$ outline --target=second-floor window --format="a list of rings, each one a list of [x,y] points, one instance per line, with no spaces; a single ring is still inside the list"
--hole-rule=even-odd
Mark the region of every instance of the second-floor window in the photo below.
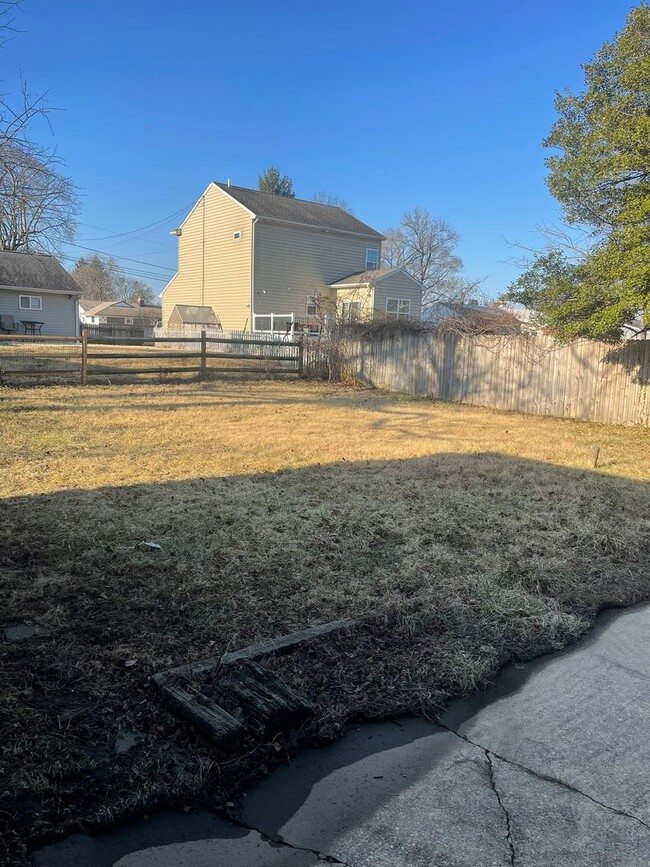
[[[366,270],[375,270],[378,268],[379,260],[379,251],[374,248],[366,248]]]
[[[318,314],[318,306],[314,298],[308,298],[306,306],[306,315],[309,317],[316,317]]]

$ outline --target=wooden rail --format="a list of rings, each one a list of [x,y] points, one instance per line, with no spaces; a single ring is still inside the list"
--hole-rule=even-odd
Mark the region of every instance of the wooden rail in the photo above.
[[[198,373],[199,379],[205,380],[211,370],[238,374],[245,373],[301,374],[303,362],[302,340],[282,341],[235,338],[208,337],[204,331],[197,337],[126,338],[108,337],[91,338],[85,328],[79,337],[57,337],[25,335],[0,335],[0,348],[5,343],[55,344],[68,343],[79,350],[67,354],[36,351],[22,354],[32,364],[16,369],[10,367],[3,370],[2,357],[0,354],[0,377],[27,376],[44,378],[48,376],[79,375],[82,385],[87,384],[90,377],[131,376],[141,374]],[[74,364],[68,369],[38,366],[39,360],[67,358]],[[185,366],[158,367],[154,364],[159,360],[182,360],[196,362]],[[208,364],[210,360],[250,362],[248,366],[233,366]],[[155,347],[159,344],[191,344],[188,349]],[[118,364],[122,361],[143,361],[145,366],[128,367]],[[259,352],[236,351],[238,347],[254,347],[259,347]],[[235,351],[217,351],[221,347],[231,346]],[[12,361],[20,360],[20,353],[16,353]],[[100,346],[107,349],[100,352],[93,348]],[[112,345],[116,351],[109,351]]]

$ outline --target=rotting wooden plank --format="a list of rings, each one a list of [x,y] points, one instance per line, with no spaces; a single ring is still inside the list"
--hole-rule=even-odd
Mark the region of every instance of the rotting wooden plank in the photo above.
[[[164,675],[174,677],[190,677],[216,668],[222,665],[228,665],[243,660],[253,660],[272,653],[286,651],[305,641],[309,641],[324,635],[354,626],[362,622],[362,618],[348,618],[312,626],[302,630],[272,639],[267,640],[224,655],[178,666],[164,673]],[[371,612],[366,617],[370,617],[377,612]]]
[[[272,736],[281,732],[295,731],[314,715],[313,706],[288,686],[273,672],[264,668],[251,660],[245,660],[228,667],[216,684],[220,696],[226,694],[229,701],[237,703],[242,708],[246,727],[260,736]]]
[[[196,690],[190,691],[181,686],[166,674],[153,675],[152,680],[172,708],[189,721],[203,734],[214,743],[225,746],[232,744],[242,739],[245,734],[245,728],[239,721],[218,705]]]

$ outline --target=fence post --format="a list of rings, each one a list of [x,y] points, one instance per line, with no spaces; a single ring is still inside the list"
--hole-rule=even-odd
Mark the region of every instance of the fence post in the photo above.
[[[300,377],[304,376],[303,375],[304,369],[304,333],[299,336],[298,361],[298,372]]]
[[[86,328],[82,328],[81,355],[81,385],[87,385],[88,377],[88,333]]]
[[[201,331],[201,339],[200,348],[201,346],[200,371],[199,376],[200,380],[205,380],[207,371],[207,349],[206,332],[203,328]]]

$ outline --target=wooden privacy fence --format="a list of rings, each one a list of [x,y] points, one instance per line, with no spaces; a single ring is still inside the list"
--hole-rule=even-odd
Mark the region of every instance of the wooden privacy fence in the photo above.
[[[650,425],[650,341],[636,340],[614,346],[584,340],[562,345],[546,336],[462,336],[452,333],[444,334],[399,332],[375,337],[344,337],[336,344],[335,376],[398,392],[532,414],[574,418],[597,422]]]
[[[73,378],[85,384],[93,377],[107,378],[145,374],[197,374],[201,380],[213,372],[246,374],[302,374],[303,348],[301,339],[285,341],[205,336],[189,337],[123,338],[107,337],[91,338],[85,333],[80,337],[44,337],[0,335],[0,381],[8,381],[25,376],[43,379],[53,378],[60,379]]]

